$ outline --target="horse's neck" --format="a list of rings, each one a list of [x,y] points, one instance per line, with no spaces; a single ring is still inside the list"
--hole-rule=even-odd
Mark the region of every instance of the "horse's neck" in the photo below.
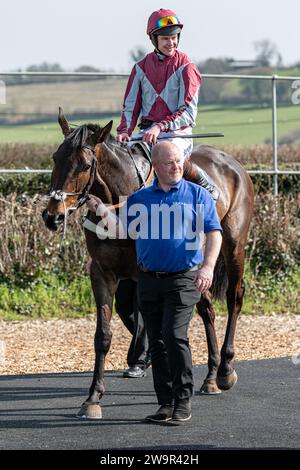
[[[97,155],[97,168],[95,180],[90,192],[101,198],[104,203],[113,204],[117,203],[120,197],[128,196],[134,192],[139,186],[139,182],[137,176],[137,171],[128,153],[121,148],[108,146],[105,142],[97,146],[96,157]],[[139,167],[140,159],[144,160],[141,154],[134,157]]]
[[[94,182],[90,190],[90,193],[100,198],[103,203],[108,204],[112,204],[113,202],[113,196],[109,188],[105,182],[101,177],[99,172],[97,168]]]
[[[97,163],[95,177],[93,184],[91,188],[90,193],[98,197],[106,204],[112,204],[114,197],[113,193],[110,187],[106,181],[107,166],[109,168],[108,147],[103,143],[97,145],[96,150],[96,157]]]

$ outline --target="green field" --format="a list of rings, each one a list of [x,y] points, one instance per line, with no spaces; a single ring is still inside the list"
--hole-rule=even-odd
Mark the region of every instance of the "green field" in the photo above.
[[[211,106],[200,107],[198,114],[196,132],[223,132],[225,136],[221,143],[228,144],[237,144],[244,145],[261,144],[265,143],[267,139],[272,140],[272,109],[264,107],[260,108],[256,108],[249,106],[239,106],[221,109]],[[278,107],[277,114],[278,139],[298,130],[298,136],[294,143],[300,142],[300,105],[290,105],[292,106]],[[212,138],[213,143],[217,143]]]
[[[255,108],[248,106],[241,106],[222,108],[215,106],[199,106],[199,110],[197,120],[197,125],[192,132],[223,132],[226,136],[222,139],[212,139],[208,141],[213,145],[228,144],[240,144],[244,145],[259,144],[265,143],[266,140],[272,138],[272,112],[271,108]],[[58,143],[62,140],[62,136],[58,124],[54,123],[44,124],[18,125],[12,125],[0,126],[0,143],[6,143],[11,142],[49,144]],[[300,143],[300,105],[293,105],[278,108],[278,139],[298,131],[295,143]],[[105,125],[110,119],[109,115],[107,118],[97,121],[100,125]],[[119,122],[119,118],[114,118],[114,122],[113,133]],[[82,124],[83,121],[74,121],[75,124]],[[84,122],[89,122],[88,117]],[[90,121],[95,122],[95,118]]]

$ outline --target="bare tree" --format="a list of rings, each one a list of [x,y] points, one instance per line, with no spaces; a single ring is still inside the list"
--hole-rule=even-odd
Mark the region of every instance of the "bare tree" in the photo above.
[[[278,63],[278,62],[282,63],[282,58],[278,50],[277,46],[268,39],[264,39],[254,42],[254,46],[256,53],[256,60],[260,66],[265,67],[270,67],[273,62]]]
[[[142,46],[137,46],[132,50],[130,51],[130,55],[131,59],[134,63],[138,62],[142,59],[143,59],[147,52]]]

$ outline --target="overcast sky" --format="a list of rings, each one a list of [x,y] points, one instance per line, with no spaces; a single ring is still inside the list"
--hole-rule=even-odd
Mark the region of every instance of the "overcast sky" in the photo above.
[[[58,62],[66,69],[70,70],[82,65],[91,65],[105,70],[128,71],[131,66],[129,51],[139,45],[151,52],[152,46],[145,33],[147,18],[152,11],[161,8],[173,8],[185,26],[182,35],[180,49],[186,52],[194,61],[200,61],[210,57],[233,57],[237,59],[254,59],[255,53],[252,42],[267,38],[276,44],[286,66],[300,60],[300,26],[300,0],[286,0],[280,3],[273,0],[166,0],[162,1],[144,0],[51,0],[0,0],[0,71],[9,71],[46,61],[51,63]]]

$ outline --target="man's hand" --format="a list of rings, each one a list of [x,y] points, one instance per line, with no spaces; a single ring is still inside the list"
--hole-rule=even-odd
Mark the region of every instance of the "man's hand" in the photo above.
[[[88,274],[90,274],[91,270],[92,258],[89,258],[89,259],[86,264],[85,267],[85,272]]]
[[[86,204],[87,208],[91,211],[95,213],[96,213],[97,209],[99,204],[103,205],[101,199],[93,195],[89,195]]]
[[[126,133],[120,133],[122,134],[118,134],[117,137],[117,141],[120,142],[125,142],[130,141],[130,136]]]
[[[194,282],[199,291],[202,293],[209,289],[211,287],[213,279],[213,274],[214,270],[212,267],[208,266],[202,265],[197,274],[197,276]]]
[[[195,280],[195,284],[198,289],[202,293],[209,289],[212,285],[214,269],[220,250],[222,242],[222,236],[220,230],[213,230],[206,233],[206,241],[205,248],[204,261],[201,267],[198,272]]]
[[[153,144],[155,145],[157,142],[157,138],[161,131],[160,127],[157,125],[155,125],[149,129],[145,132],[143,136],[142,141]]]

